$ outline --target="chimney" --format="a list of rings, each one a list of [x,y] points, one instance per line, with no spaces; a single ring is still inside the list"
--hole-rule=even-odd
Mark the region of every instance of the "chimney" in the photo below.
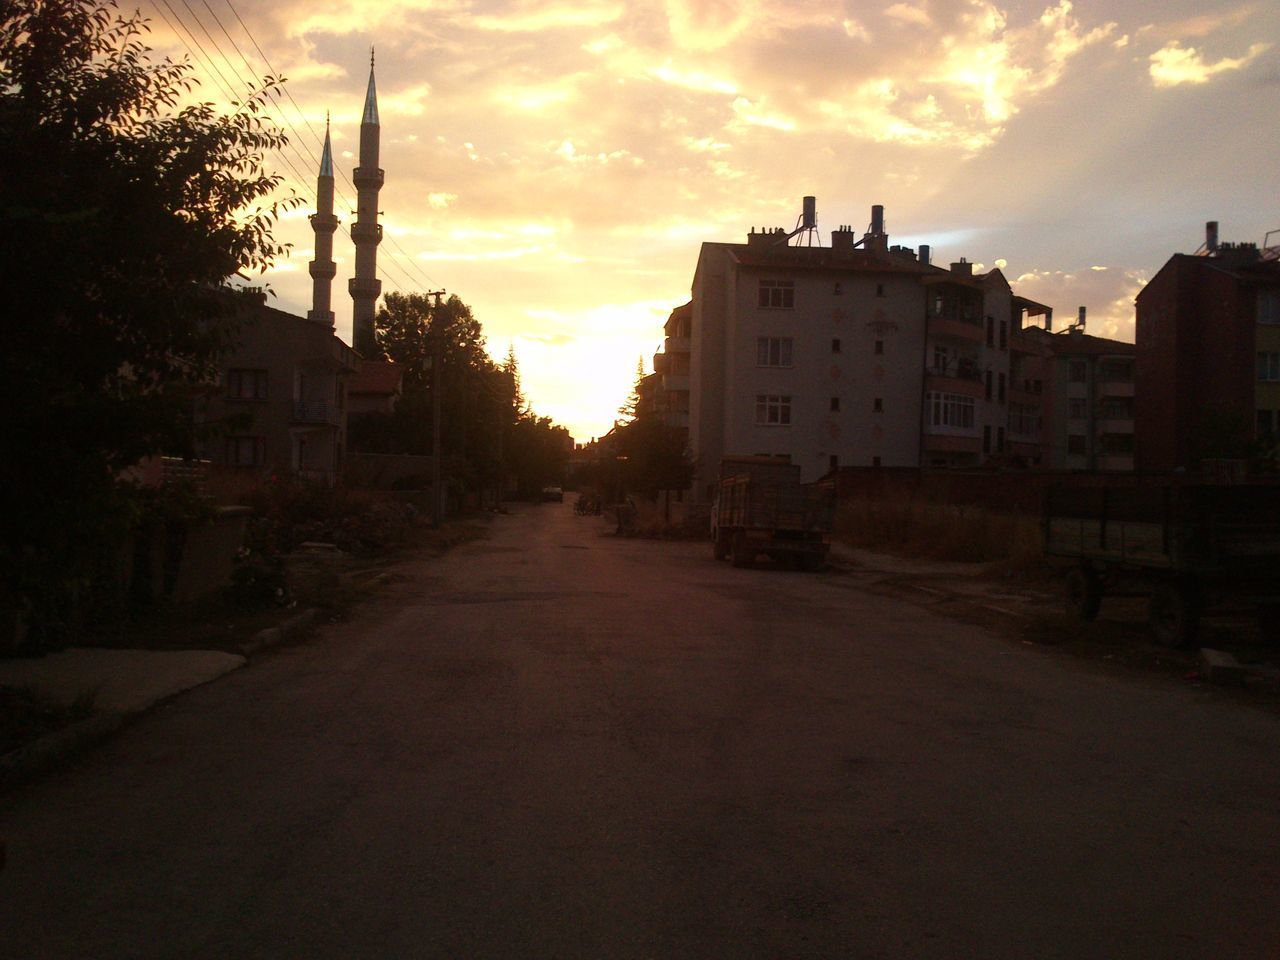
[[[927,244],[923,244],[919,246],[919,262],[924,265],[930,265],[931,247]]]
[[[972,264],[962,257],[958,262],[952,262],[950,265],[951,272],[961,276],[972,277]]]
[[[1218,221],[1207,221],[1205,227],[1205,246],[1207,254],[1212,255],[1217,253],[1219,244],[1218,237]]]
[[[1078,311],[1078,317],[1076,325],[1082,332],[1085,329],[1086,323],[1086,306],[1079,306]]]
[[[883,205],[872,205],[871,214],[871,220],[870,233],[874,235],[879,236],[884,234],[884,209]]]
[[[851,254],[854,249],[854,235],[851,227],[842,225],[831,233],[831,248],[834,254]]]

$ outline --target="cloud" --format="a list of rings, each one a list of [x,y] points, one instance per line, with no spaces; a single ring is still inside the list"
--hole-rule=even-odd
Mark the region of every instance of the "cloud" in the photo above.
[[[1079,270],[1030,270],[1019,276],[1012,284],[1016,293],[1054,307],[1054,328],[1060,330],[1075,320],[1077,306],[1084,305],[1087,310],[1087,331],[1095,335],[1130,342],[1134,341],[1135,297],[1150,278],[1145,269],[1131,267],[1091,265]]]
[[[883,12],[885,16],[892,20],[905,24],[913,24],[926,27],[932,25],[932,19],[927,11],[919,7],[915,7],[907,3],[896,3],[886,8]]]
[[[1201,53],[1194,47],[1183,48],[1178,40],[1173,40],[1150,56],[1149,74],[1156,88],[1167,88],[1187,84],[1197,85],[1206,83],[1214,76],[1220,73],[1242,69],[1271,47],[1270,43],[1253,43],[1246,54],[1237,58],[1223,58],[1212,63],[1206,63]]]

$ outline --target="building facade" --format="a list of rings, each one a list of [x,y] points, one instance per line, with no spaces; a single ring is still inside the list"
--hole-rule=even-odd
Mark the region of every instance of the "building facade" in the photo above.
[[[999,270],[977,276],[963,259],[946,270],[929,263],[929,248],[890,247],[878,206],[869,229],[859,240],[848,226],[834,231],[830,248],[793,246],[783,230],[752,231],[745,243],[703,243],[695,272],[689,314],[689,426],[697,497],[709,496],[722,456],[743,454],[782,457],[800,465],[804,481],[813,480],[840,466],[976,465],[991,457],[1011,455],[1013,444],[1009,418],[1013,336],[1032,316],[1051,316],[1050,308],[1016,296]]]
[[[250,472],[292,474],[315,482],[333,483],[340,473],[345,442],[346,408],[346,381],[360,364],[355,352],[336,336],[329,324],[295,316],[260,304],[252,311],[240,331],[236,347],[224,362],[220,384],[197,401],[197,421],[221,426],[217,436],[205,441],[200,455],[213,463]]]
[[[1280,426],[1280,248],[1261,249],[1252,244],[1217,244],[1217,223],[1209,223],[1205,245],[1197,255],[1174,254],[1137,296],[1136,387],[1137,466],[1145,471],[1197,471],[1205,458],[1239,458],[1269,452],[1274,455],[1276,433]]]

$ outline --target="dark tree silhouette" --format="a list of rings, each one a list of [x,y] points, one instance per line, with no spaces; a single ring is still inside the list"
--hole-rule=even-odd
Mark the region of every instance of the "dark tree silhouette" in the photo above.
[[[244,98],[231,115],[221,115],[208,104],[178,106],[195,88],[188,64],[149,60],[139,16],[120,17],[110,0],[7,0],[0,18],[0,277],[7,298],[0,377],[6,412],[0,497],[6,505],[0,547],[0,608],[18,612],[39,631],[56,632],[61,615],[100,567],[106,544],[126,528],[136,504],[119,472],[148,454],[181,451],[189,445],[188,387],[209,377],[231,333],[236,300],[222,284],[232,275],[260,272],[285,250],[270,237],[281,203],[272,201],[280,180],[263,172],[263,156],[284,144],[284,136],[260,115],[275,80]]]

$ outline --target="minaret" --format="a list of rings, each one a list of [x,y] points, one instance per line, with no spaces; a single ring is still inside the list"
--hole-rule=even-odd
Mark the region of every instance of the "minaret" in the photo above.
[[[377,247],[382,237],[382,229],[378,222],[378,195],[384,181],[384,171],[378,167],[380,129],[373,66],[373,54],[371,49],[371,69],[360,130],[359,165],[353,170],[353,181],[357,191],[357,217],[351,228],[351,237],[355,246],[355,277],[349,281],[349,290],[353,300],[353,347],[364,356],[372,357],[376,351],[373,322],[376,302],[381,292],[381,283],[376,274]]]
[[[328,117],[326,119],[326,132],[317,181],[316,212],[309,217],[315,236],[315,259],[309,264],[309,271],[313,281],[313,299],[312,308],[308,313],[308,319],[327,324],[331,329],[334,325],[334,315],[331,305],[331,283],[336,273],[336,266],[332,258],[333,237],[338,221],[333,212],[334,179]]]

